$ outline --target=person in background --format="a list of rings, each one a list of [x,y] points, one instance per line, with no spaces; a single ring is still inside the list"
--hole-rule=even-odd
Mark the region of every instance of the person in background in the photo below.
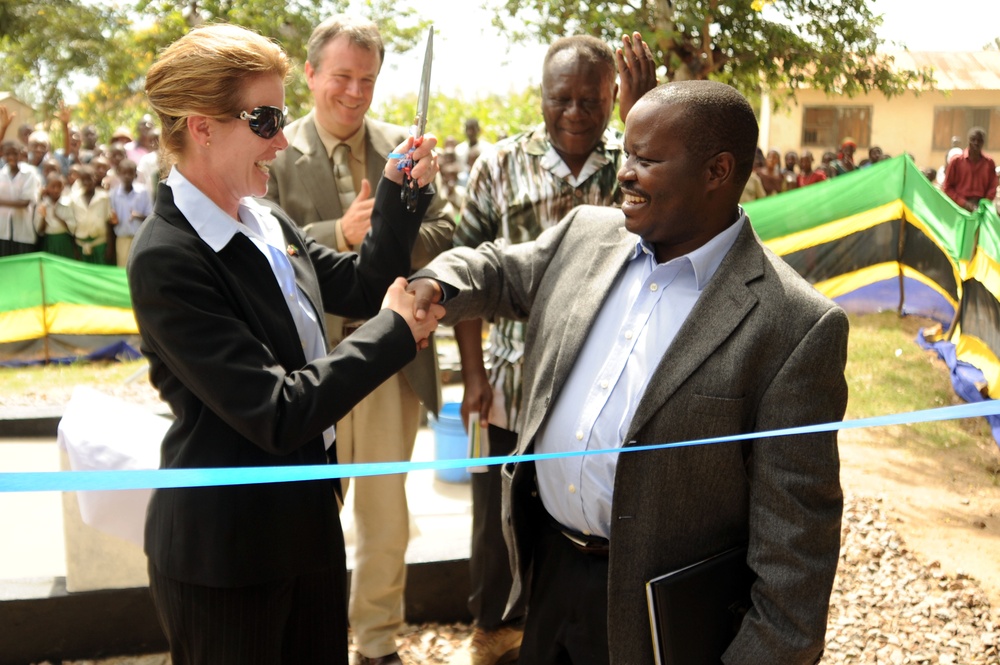
[[[799,158],[798,154],[794,151],[789,151],[785,153],[784,160],[785,166],[782,172],[783,182],[783,191],[787,191],[798,187],[798,177],[796,172],[796,168]]]
[[[54,155],[50,153],[51,142],[48,133],[43,130],[36,130],[31,133],[27,144],[28,152],[27,163],[36,169],[36,173],[40,183],[43,176],[42,171],[42,166],[46,159],[54,158]]]
[[[115,263],[120,267],[125,267],[133,239],[140,225],[152,212],[152,206],[146,188],[136,182],[136,164],[130,159],[126,158],[119,165],[118,173],[120,182],[110,193],[112,212],[112,223],[114,239],[114,251]]]
[[[813,154],[808,150],[803,152],[800,157],[799,166],[800,172],[797,179],[798,186],[802,187],[826,180],[827,176],[825,170],[813,170],[812,166],[813,162]]]
[[[141,160],[137,163],[137,182],[143,186],[149,194],[151,202],[155,199],[155,191],[160,179],[160,152],[159,148],[160,132],[158,128],[154,127],[150,132],[152,151],[143,156]]]
[[[54,156],[60,164],[62,175],[68,176],[70,168],[75,164],[82,163],[80,153],[82,143],[80,129],[70,123],[72,109],[66,105],[61,105],[57,115],[62,130],[63,140],[63,147],[55,151]]]
[[[80,163],[89,164],[94,157],[99,155],[98,144],[98,134],[96,126],[92,124],[86,124],[80,129],[81,138],[80,159]]]
[[[995,161],[989,156],[982,152],[986,137],[985,130],[979,127],[974,127],[968,131],[968,146],[964,152],[950,162],[946,171],[945,181],[942,189],[955,203],[969,211],[975,211],[983,199],[991,201],[996,197],[998,182]]]
[[[41,182],[47,182],[49,175],[54,172],[57,173],[62,173],[60,162],[55,157],[51,157],[44,160],[41,165]]]
[[[768,196],[783,192],[784,178],[782,174],[780,152],[775,149],[771,149],[767,153],[764,164],[756,169],[756,171],[761,180],[765,191]]]
[[[542,64],[542,123],[496,144],[472,169],[465,203],[455,235],[455,246],[475,247],[487,240],[515,244],[533,240],[579,204],[620,205],[622,198],[615,175],[623,159],[620,134],[608,127],[618,92],[616,73],[621,77],[620,117],[624,120],[635,101],[656,84],[653,55],[638,33],[623,37],[623,46],[616,53],[605,42],[590,36],[569,36],[552,42]],[[473,665],[492,665],[516,657],[523,634],[524,606],[513,606],[505,613],[511,580],[501,523],[501,470],[496,466],[472,475],[473,531],[470,559],[470,609],[476,624],[471,644]],[[510,454],[515,448],[522,421],[521,404],[525,328],[521,322],[505,317],[494,320],[489,343],[489,374],[484,367],[481,319],[458,322],[455,328],[465,390],[461,410],[467,429],[471,413],[479,413],[480,426],[488,428],[490,456]]]
[[[125,157],[132,160],[137,165],[145,155],[155,150],[153,135],[155,127],[152,116],[145,113],[136,124],[136,140],[128,142],[124,145]]]
[[[114,145],[119,145],[124,146],[131,142],[132,142],[132,136],[130,130],[124,126],[118,126],[112,133],[110,140],[108,144],[108,148]]]
[[[867,158],[861,161],[857,168],[864,168],[869,167],[887,158],[879,146],[871,146],[869,149]]]
[[[123,160],[127,158],[127,153],[123,145],[116,143],[112,143],[109,147],[107,153],[107,157],[109,164],[109,168],[105,176],[101,181],[101,185],[105,190],[110,191],[120,184],[120,178],[118,172],[119,166]]]
[[[35,127],[29,123],[23,123],[18,127],[17,134],[18,141],[22,147],[27,148],[29,144],[31,134],[35,131]]]
[[[110,184],[116,180],[116,176],[112,177],[113,172],[111,163],[106,156],[102,155],[92,160],[89,166],[93,168],[96,180],[99,186],[107,191],[110,189]]]
[[[487,244],[448,251],[409,279],[418,310],[443,300],[448,324],[473,317],[509,316],[527,321],[523,408],[517,454],[571,454],[537,461],[513,461],[505,465],[505,528],[515,576],[510,602],[528,594],[530,603],[519,660],[520,664],[653,664],[654,658],[645,582],[736,547],[747,546],[746,562],[755,577],[749,592],[752,603],[721,660],[727,663],[814,665],[823,654],[830,596],[839,559],[843,505],[836,431],[766,437],[765,432],[842,420],[847,404],[846,365],[849,327],[847,314],[764,246],[738,202],[752,166],[758,127],[752,106],[737,90],[715,81],[686,81],[660,85],[638,101],[625,119],[624,161],[617,175],[625,198],[621,208],[581,206],[533,241],[519,245]],[[758,433],[754,440],[636,451],[632,447]],[[612,450],[616,454],[572,455],[582,451]],[[706,639],[699,631],[679,639]]]
[[[65,180],[60,173],[52,173],[47,177],[46,184],[42,191],[41,199],[36,210],[35,225],[37,233],[41,241],[41,250],[51,254],[70,259],[77,258],[77,247],[74,239],[76,224],[69,196],[65,186]]]
[[[72,189],[70,197],[73,214],[76,223],[75,240],[78,250],[78,258],[83,262],[101,265],[114,265],[113,249],[109,247],[108,239],[114,236],[111,229],[112,213],[111,202],[107,191],[98,186],[97,175],[92,165],[83,165],[77,185]]]
[[[69,175],[66,179],[66,185],[72,192],[79,180],[84,164],[79,164],[71,166]]]
[[[844,138],[834,161],[832,162],[832,166],[838,176],[853,171],[857,168],[854,161],[854,156],[857,145],[856,141],[852,138]]]
[[[766,197],[767,193],[764,189],[761,179],[754,169],[750,174],[740,199],[741,204]]]
[[[821,159],[821,163],[817,169],[825,173],[827,178],[833,178],[839,173],[833,164],[837,161],[837,153],[830,151],[823,152]]]
[[[466,118],[464,128],[466,140],[456,145],[455,154],[461,170],[458,175],[459,183],[464,187],[467,183],[472,166],[482,153],[492,147],[493,144],[480,137],[481,130],[478,118]]]
[[[331,248],[348,251],[359,247],[370,232],[373,206],[372,187],[385,167],[387,156],[408,134],[410,129],[377,121],[368,114],[384,55],[384,43],[374,22],[340,14],[327,19],[315,28],[308,42],[305,77],[314,100],[314,109],[285,129],[289,145],[271,164],[271,179],[267,197],[281,206],[310,237]],[[355,567],[352,571],[349,615],[355,647],[354,663],[398,664],[397,638],[404,622],[405,555],[409,540],[409,514],[405,489],[406,474],[354,478]],[[421,403],[431,414],[439,412],[440,386],[434,341],[398,374],[394,375],[352,408],[337,425],[337,456],[343,462],[385,462],[410,460],[421,418]],[[439,191],[435,193],[421,224],[411,263],[418,267],[451,245],[455,214]],[[352,336],[362,320],[328,318],[328,339],[335,346]]]
[[[334,424],[364,396],[410,361],[437,325],[434,315],[417,323],[404,288],[411,250],[432,195],[427,186],[436,177],[435,138],[428,134],[413,155],[418,209],[408,213],[401,202],[403,175],[389,159],[376,190],[370,232],[355,252],[337,253],[303,234],[280,208],[265,199],[275,155],[285,148],[284,82],[292,64],[279,45],[245,28],[220,24],[193,29],[161,53],[146,75],[146,95],[161,124],[161,146],[172,169],[159,187],[154,213],[138,230],[127,267],[129,287],[151,379],[177,419],[162,442],[162,468],[294,466],[337,464]],[[156,490],[148,507],[145,540],[152,599],[169,644],[172,665],[346,665],[348,657],[346,605],[346,555],[337,506],[343,495],[338,480]],[[331,352],[327,347],[321,308],[367,321]],[[414,143],[410,138],[389,149],[404,154]]]
[[[34,226],[34,207],[38,199],[41,187],[39,172],[21,161],[21,150],[17,143],[10,141],[3,141],[0,145],[0,154],[5,162],[0,171],[0,257],[17,255],[36,251],[37,238]]]

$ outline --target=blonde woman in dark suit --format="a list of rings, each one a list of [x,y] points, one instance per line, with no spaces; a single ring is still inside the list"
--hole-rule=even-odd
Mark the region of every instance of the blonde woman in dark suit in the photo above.
[[[410,253],[431,194],[424,189],[415,213],[405,211],[400,202],[402,175],[390,159],[376,193],[371,233],[355,253],[336,253],[305,236],[276,205],[256,199],[267,191],[270,161],[287,145],[284,135],[284,82],[289,66],[285,53],[274,43],[241,27],[216,25],[192,31],[165,50],[147,73],[146,93],[162,124],[161,148],[173,166],[158,191],[154,212],[135,237],[128,264],[129,285],[152,381],[177,418],[162,443],[162,468],[249,467],[336,463],[333,424],[369,392],[411,360],[436,326],[435,317],[416,322],[399,276],[408,272]],[[158,490],[148,511],[145,542],[152,595],[176,665],[348,663],[344,544],[336,505],[341,486],[336,480]],[[328,354],[323,311],[370,319],[353,336]],[[437,172],[431,136],[413,155],[418,161],[412,172],[421,187],[432,181]]]

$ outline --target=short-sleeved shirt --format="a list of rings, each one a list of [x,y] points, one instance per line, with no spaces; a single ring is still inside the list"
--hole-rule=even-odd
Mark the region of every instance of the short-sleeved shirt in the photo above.
[[[27,200],[31,204],[27,207],[14,207],[0,206],[0,239],[25,244],[31,244],[37,241],[33,222],[35,205],[38,201],[41,182],[34,170],[22,168],[14,175],[10,175],[9,167],[5,166],[0,171],[0,198],[8,200]]]
[[[512,244],[534,240],[544,230],[556,224],[574,208],[580,205],[621,205],[621,196],[617,175],[623,150],[621,135],[609,128],[576,178],[552,145],[542,124],[532,129],[499,142],[475,164],[470,174],[465,203],[454,236],[454,245],[472,247],[488,241],[501,241]],[[517,431],[520,402],[525,328],[523,323],[500,318],[495,321],[489,337],[490,382],[495,392],[489,422],[499,427]]]
[[[143,221],[152,213],[152,204],[146,189],[136,182],[130,192],[124,191],[124,186],[120,184],[113,189],[110,194],[112,208],[117,216],[118,222],[114,229],[115,237],[134,237]]]

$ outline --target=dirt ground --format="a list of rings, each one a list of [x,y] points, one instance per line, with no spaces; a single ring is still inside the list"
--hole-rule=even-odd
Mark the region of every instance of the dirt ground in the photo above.
[[[1000,608],[1000,451],[992,441],[983,442],[978,451],[919,453],[899,447],[882,445],[876,442],[877,432],[873,430],[846,430],[840,436],[842,483],[845,491],[862,495],[883,497],[886,510],[897,523],[893,525],[911,550],[927,563],[939,562],[943,570],[952,574],[964,573],[978,581],[989,597],[992,608]]]

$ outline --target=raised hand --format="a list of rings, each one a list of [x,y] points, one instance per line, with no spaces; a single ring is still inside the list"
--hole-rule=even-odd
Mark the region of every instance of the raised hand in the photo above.
[[[656,74],[656,64],[651,51],[639,32],[635,32],[630,36],[626,34],[622,38],[623,46],[616,50],[616,59],[618,67],[620,81],[619,98],[619,109],[620,117],[623,123],[629,111],[642,96],[657,85]]]
[[[432,182],[435,178],[439,170],[436,153],[433,151],[438,141],[434,135],[426,132],[410,157],[415,163],[411,171],[411,176],[417,180],[419,186],[423,187]],[[390,157],[387,162],[384,172],[385,177],[399,184],[403,184],[403,173],[397,168],[400,158]],[[413,137],[409,137],[393,151],[393,155],[406,155],[414,143]]]

